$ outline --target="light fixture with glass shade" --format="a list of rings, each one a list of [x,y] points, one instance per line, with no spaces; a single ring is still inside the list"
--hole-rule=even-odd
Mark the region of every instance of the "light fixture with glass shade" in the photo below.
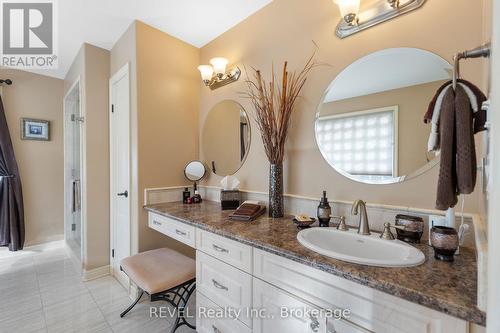
[[[339,8],[342,18],[336,29],[336,35],[340,38],[344,38],[361,31],[419,8],[424,4],[426,0],[375,0],[367,1],[363,7],[360,0],[332,0]]]
[[[235,66],[228,68],[229,61],[225,58],[221,57],[215,57],[210,60],[210,65],[202,65],[198,66],[202,79],[206,86],[210,87],[213,90],[238,80],[241,74],[239,67]]]
[[[207,85],[209,84],[212,79],[214,71],[213,67],[209,65],[201,65],[199,66],[198,67],[199,72],[200,71],[203,82]]]
[[[360,5],[360,0],[333,0],[334,3],[338,5],[341,15],[346,23],[349,25],[353,25],[357,23],[359,19],[358,16]]]
[[[221,57],[211,58],[210,62],[217,77],[221,78],[225,75],[227,66],[229,61],[225,58]]]

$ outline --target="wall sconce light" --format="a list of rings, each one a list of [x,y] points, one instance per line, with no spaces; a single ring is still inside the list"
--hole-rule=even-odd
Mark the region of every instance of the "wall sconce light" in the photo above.
[[[367,6],[360,9],[360,4],[361,0],[332,0],[338,7],[343,18],[336,27],[336,35],[340,38],[344,38],[361,31],[409,12],[419,8],[424,4],[426,0],[379,0],[371,1],[369,7]]]
[[[238,80],[241,74],[241,70],[236,65],[228,69],[228,65],[229,61],[225,58],[221,57],[217,57],[210,60],[210,65],[201,65],[197,68],[200,71],[203,82],[207,86],[212,90],[219,88],[225,85],[229,84]]]
[[[358,16],[360,5],[360,0],[333,0],[334,3],[338,5],[341,15],[346,23],[350,26],[357,24],[359,20]]]

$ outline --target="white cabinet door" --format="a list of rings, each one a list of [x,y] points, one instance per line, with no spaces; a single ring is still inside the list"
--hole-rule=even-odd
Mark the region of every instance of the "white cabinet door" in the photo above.
[[[321,314],[318,308],[306,302],[291,295],[286,292],[258,279],[253,278],[254,301],[253,308],[253,333],[326,333],[326,320],[325,316]]]

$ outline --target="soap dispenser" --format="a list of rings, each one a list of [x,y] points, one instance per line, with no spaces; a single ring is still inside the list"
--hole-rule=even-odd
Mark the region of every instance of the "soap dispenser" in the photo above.
[[[323,197],[322,197],[319,205],[317,211],[317,215],[320,227],[329,227],[329,225],[331,214],[331,207],[326,196],[326,191],[323,191]]]

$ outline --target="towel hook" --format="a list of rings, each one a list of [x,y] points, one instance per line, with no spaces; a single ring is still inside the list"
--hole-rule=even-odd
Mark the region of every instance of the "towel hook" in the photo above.
[[[452,86],[453,86],[453,90],[456,90],[457,82],[460,77],[460,59],[462,59],[462,53],[457,53],[454,57],[453,77]]]
[[[489,57],[491,52],[490,43],[485,44],[485,45],[469,50],[457,53],[453,58],[454,62],[453,73],[453,80],[452,82],[454,91],[456,88],[457,82],[460,77],[460,60],[463,59],[474,58],[485,57]]]

